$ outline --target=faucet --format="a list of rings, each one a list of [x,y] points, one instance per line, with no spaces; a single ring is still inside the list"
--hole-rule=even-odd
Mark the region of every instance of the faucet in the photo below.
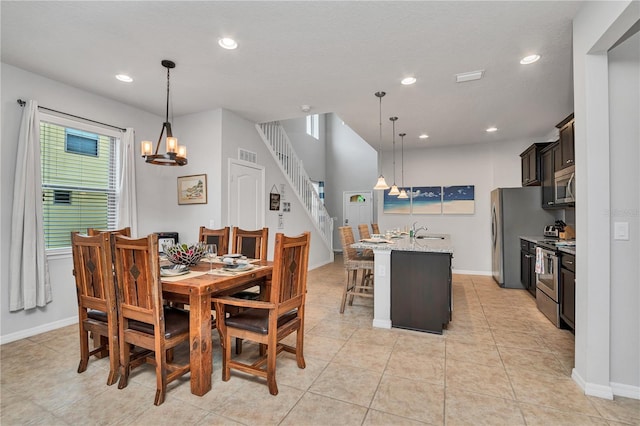
[[[422,230],[427,231],[427,227],[423,226],[416,228],[416,226],[418,222],[417,221],[413,223],[410,236],[415,237],[416,237],[418,232]]]

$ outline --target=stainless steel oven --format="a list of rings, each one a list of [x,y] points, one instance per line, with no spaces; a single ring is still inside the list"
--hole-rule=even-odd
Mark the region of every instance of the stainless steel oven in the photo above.
[[[540,273],[537,273],[536,286],[537,290],[536,294],[537,308],[547,316],[556,327],[560,327],[559,308],[559,299],[558,295],[560,267],[559,258],[556,251],[538,247],[541,252],[541,257],[542,269]]]

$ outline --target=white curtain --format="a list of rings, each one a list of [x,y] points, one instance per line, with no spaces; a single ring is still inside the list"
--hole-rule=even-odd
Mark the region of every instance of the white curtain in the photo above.
[[[137,237],[137,216],[135,166],[134,141],[134,130],[128,127],[120,139],[119,148],[118,186],[117,225],[118,229],[129,226],[133,237]]]
[[[19,136],[14,187],[9,272],[9,288],[10,311],[42,307],[52,301],[52,295],[45,249],[42,200],[39,116],[37,102],[29,100],[24,107]]]

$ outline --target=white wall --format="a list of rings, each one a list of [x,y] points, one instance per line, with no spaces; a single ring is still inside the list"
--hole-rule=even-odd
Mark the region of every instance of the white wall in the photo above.
[[[620,201],[615,197],[608,197],[614,190],[617,172],[612,175],[612,159],[617,158],[626,138],[634,136],[632,132],[625,134],[612,129],[613,125],[626,122],[628,116],[617,96],[619,89],[618,82],[610,80],[608,51],[640,18],[640,3],[633,1],[613,2],[586,2],[574,19],[573,42],[576,178],[578,182],[576,198],[576,230],[577,242],[575,365],[572,376],[587,394],[611,399],[614,394],[640,398],[640,385],[637,374],[637,351],[634,358],[635,366],[629,365],[624,351],[631,345],[637,347],[640,336],[637,314],[640,302],[629,293],[629,300],[621,304],[618,290],[625,291],[625,284],[618,284],[618,280],[632,282],[637,290],[638,276],[633,273],[633,266],[627,264],[619,274],[612,275],[612,265],[621,268],[625,258],[611,260],[611,253],[618,248],[612,242],[610,209]],[[613,324],[625,326],[612,333]],[[631,183],[637,194],[637,180]],[[613,360],[623,362],[614,368]],[[622,82],[622,89],[631,91],[632,87],[626,88]],[[634,313],[627,311],[630,304]],[[614,66],[613,75],[619,71]]]
[[[49,264],[53,297],[53,301],[45,307],[10,313],[8,305],[8,269],[13,189],[18,136],[22,110],[15,101],[19,98],[36,100],[39,105],[92,119],[121,127],[132,127],[136,129],[136,147],[143,136],[146,140],[151,135],[157,135],[162,122],[161,118],[131,107],[22,70],[6,64],[1,64],[1,105],[2,109],[1,154],[0,235],[0,280],[2,289],[0,295],[0,337],[2,342],[26,337],[25,333],[29,330],[29,335],[53,329],[77,321],[77,308],[75,282],[72,273],[72,260],[70,254],[50,258]],[[142,194],[142,198],[147,199],[162,192],[157,190],[165,185],[163,176],[159,176],[159,180],[152,194]],[[138,174],[138,194],[147,187],[144,174]],[[139,230],[143,233],[145,226],[143,216],[139,216],[140,222]],[[147,215],[147,210],[141,209],[141,215]],[[140,170],[141,164],[135,164]],[[172,180],[171,188],[175,185]]]
[[[629,224],[630,236],[628,241],[611,241],[611,306],[616,308],[611,310],[611,382],[640,387],[640,312],[639,308],[640,294],[640,184],[640,173],[638,167],[640,161],[640,32],[609,52],[610,141],[611,201],[610,228],[613,232],[614,222],[625,222]],[[636,338],[630,338],[629,333],[634,330]]]
[[[468,215],[404,215],[383,213],[383,202],[380,196],[377,202],[378,220],[381,230],[403,227],[417,221],[419,226],[426,226],[429,232],[450,234],[455,248],[453,263],[454,271],[460,273],[491,274],[491,237],[490,192],[497,187],[521,187],[521,168],[520,155],[533,141],[516,142],[475,145],[461,145],[450,147],[440,147],[404,150],[404,186],[432,186],[475,185],[475,213]],[[392,154],[386,151],[383,156],[383,174],[392,178]],[[396,153],[397,185],[401,184],[401,157]]]
[[[312,181],[324,181],[326,174],[325,147],[326,143],[325,114],[319,114],[319,140],[306,133],[306,116],[298,118],[280,121],[289,139],[298,158],[303,162],[304,168]]]
[[[348,126],[344,124],[337,114],[326,114],[327,123],[326,164],[325,205],[330,214],[337,219],[334,222],[334,250],[342,250],[338,230],[343,223],[343,191],[371,191],[377,179],[377,152]]]

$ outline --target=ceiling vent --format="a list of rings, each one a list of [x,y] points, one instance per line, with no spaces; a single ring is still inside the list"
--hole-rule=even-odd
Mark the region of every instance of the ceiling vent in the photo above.
[[[456,79],[456,82],[459,83],[470,81],[478,80],[482,78],[484,74],[484,70],[479,70],[475,71],[457,74],[455,75]]]
[[[257,153],[253,152],[240,148],[238,148],[238,159],[240,160],[249,162],[257,164]]]

